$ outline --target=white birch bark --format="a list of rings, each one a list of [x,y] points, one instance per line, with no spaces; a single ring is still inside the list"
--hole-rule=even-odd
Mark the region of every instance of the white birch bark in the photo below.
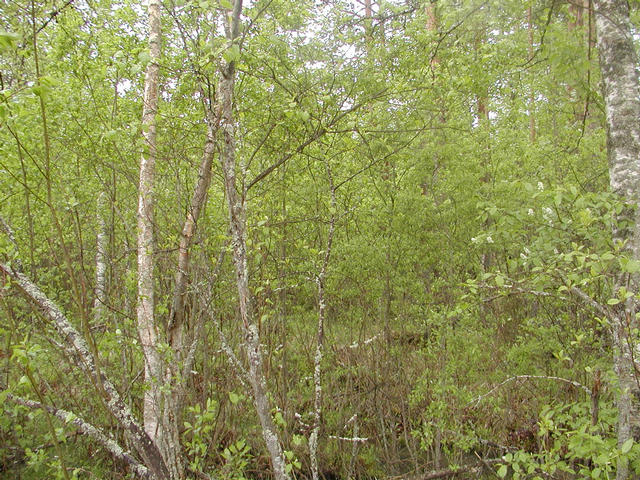
[[[144,356],[146,390],[144,396],[143,414],[145,431],[153,441],[161,434],[159,422],[161,417],[159,384],[162,372],[159,355],[156,349],[158,334],[154,316],[154,273],[153,196],[156,150],[156,117],[158,101],[158,87],[161,26],[160,21],[160,0],[149,0],[148,10],[149,32],[149,52],[150,60],[147,66],[144,84],[142,123],[143,151],[141,155],[138,200],[137,223],[138,230],[137,243],[138,277],[137,326]]]
[[[86,435],[106,448],[113,456],[127,464],[131,470],[138,477],[144,479],[149,479],[153,478],[151,473],[147,467],[143,465],[127,451],[111,438],[106,435],[98,428],[71,412],[65,410],[44,405],[39,402],[24,398],[8,393],[7,397],[9,400],[32,409],[40,409],[45,410],[62,421],[73,425]]]
[[[106,294],[106,275],[107,265],[106,261],[107,251],[107,237],[105,216],[106,204],[106,196],[105,192],[101,192],[98,197],[97,202],[97,209],[96,216],[98,225],[98,229],[96,237],[96,265],[93,314],[95,323],[98,324],[102,322],[105,316]]]
[[[324,329],[326,305],[325,298],[325,282],[328,264],[330,259],[335,228],[337,204],[334,185],[330,167],[327,162],[327,175],[329,180],[331,195],[331,215],[327,240],[327,244],[321,269],[316,279],[318,294],[318,313],[317,336],[316,351],[314,357],[314,399],[313,428],[309,438],[309,449],[312,474],[312,480],[319,480],[319,470],[317,457],[318,441],[321,426],[322,408],[322,365],[324,346]]]
[[[615,242],[624,243],[623,253],[633,259],[640,260],[640,194],[640,94],[638,86],[637,61],[630,24],[628,2],[619,0],[594,0],[598,47],[606,110],[607,132],[607,146],[611,188],[628,206],[618,217],[618,224],[613,233]],[[637,339],[632,333],[638,326],[635,315],[637,309],[634,300],[630,299],[613,315],[614,366],[619,382],[619,391],[617,400],[618,414],[618,445],[622,444],[629,439],[640,440],[640,388],[635,371],[634,356],[639,352]],[[617,281],[616,290],[630,282],[633,289],[637,290],[638,285],[637,276],[620,275]],[[617,472],[617,480],[629,478],[628,464],[620,460]],[[623,227],[620,222],[624,222],[629,226]]]
[[[96,359],[85,340],[57,306],[34,284],[24,274],[0,262],[0,270],[10,277],[17,287],[21,289],[26,296],[35,303],[44,317],[50,320],[63,340],[63,344],[69,355],[88,378],[104,396],[106,405],[109,411],[127,433],[134,447],[142,458],[145,465],[152,473],[154,479],[162,480],[169,479],[169,473],[159,450],[142,428],[134,418],[128,406],[124,403],[115,387],[97,367]]]
[[[221,71],[222,78],[220,84],[221,106],[221,125],[224,139],[221,159],[229,217],[232,247],[241,322],[249,368],[249,377],[256,409],[276,480],[285,480],[289,478],[285,469],[285,462],[278,433],[272,419],[270,402],[267,396],[258,326],[252,319],[246,246],[246,220],[245,189],[240,196],[236,189],[236,155],[233,107],[235,78],[235,60],[224,62]],[[239,37],[240,17],[242,9],[242,0],[235,0],[229,23],[226,27],[228,48],[232,48]]]

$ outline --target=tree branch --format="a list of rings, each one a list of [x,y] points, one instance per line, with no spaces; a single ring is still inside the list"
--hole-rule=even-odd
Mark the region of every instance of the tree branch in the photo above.
[[[57,305],[53,302],[33,283],[22,273],[3,263],[0,263],[0,270],[6,274],[32,302],[38,306],[42,315],[50,320],[62,338],[68,351],[74,352],[73,358],[77,358],[77,365],[104,394],[107,408],[129,435],[136,449],[143,459],[146,466],[160,479],[169,478],[165,463],[157,448],[137,422],[128,406],[124,403],[115,387],[97,367],[95,358],[84,339],[62,312]]]
[[[527,375],[517,375],[509,378],[500,383],[486,393],[469,402],[467,406],[474,403],[478,405],[480,401],[490,395],[501,387],[513,381],[523,379],[531,380],[538,379],[553,380],[569,384],[583,391],[590,396],[592,395],[592,390],[576,381],[559,377],[553,376]]]
[[[74,425],[83,433],[99,443],[103,446],[115,457],[129,465],[134,473],[140,478],[147,479],[152,478],[149,469],[143,465],[128,452],[123,449],[115,441],[104,434],[101,430],[87,422],[73,413],[62,409],[52,407],[33,400],[27,399],[8,393],[6,398],[20,405],[33,409],[42,409],[66,423]]]
[[[306,147],[325,135],[328,128],[336,124],[346,116],[358,110],[370,102],[382,96],[386,92],[386,88],[372,95],[372,96],[365,101],[359,103],[354,105],[350,108],[334,116],[334,117],[326,127],[319,127],[314,133],[314,134],[302,143],[294,150],[284,155],[277,161],[255,177],[248,185],[246,189],[247,192],[256,184],[265,178],[295,155],[301,153]]]

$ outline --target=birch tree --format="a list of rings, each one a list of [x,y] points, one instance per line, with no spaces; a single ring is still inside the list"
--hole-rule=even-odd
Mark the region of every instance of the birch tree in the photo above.
[[[628,259],[627,266],[618,276],[615,287],[618,295],[622,289],[638,290],[638,262],[640,258],[640,135],[640,95],[638,84],[637,62],[629,16],[629,6],[627,2],[616,0],[594,0],[598,44],[606,110],[607,136],[607,147],[611,190],[622,198],[628,207],[617,216],[618,223],[613,232],[614,240]],[[640,441],[640,391],[634,359],[638,352],[638,340],[635,332],[639,325],[636,318],[637,304],[632,295],[620,304],[612,320],[614,351],[614,366],[619,382],[619,390],[617,399],[618,415],[618,441],[619,447],[631,439]],[[620,461],[617,472],[617,480],[629,478],[627,461]]]
[[[320,480],[317,455],[319,434],[320,434],[322,414],[322,364],[324,352],[326,306],[325,291],[325,284],[335,230],[337,203],[334,183],[330,166],[327,160],[326,169],[330,187],[331,203],[331,214],[325,252],[321,268],[316,278],[318,297],[318,319],[316,337],[316,348],[314,358],[314,403],[312,431],[309,438],[309,447],[312,475],[312,480]]]
[[[150,0],[148,8],[149,32],[149,61],[145,76],[142,121],[143,150],[140,161],[140,169],[138,199],[138,295],[137,312],[138,330],[144,355],[146,391],[144,397],[144,424],[146,432],[153,441],[162,434],[158,422],[160,415],[159,381],[161,372],[160,367],[160,360],[157,350],[158,333],[154,315],[155,298],[154,293],[154,267],[153,263],[154,243],[153,193],[156,153],[156,115],[158,103],[158,87],[161,25],[160,20],[160,0]]]
[[[263,369],[262,349],[260,341],[258,326],[251,311],[251,293],[249,289],[249,276],[246,238],[247,233],[246,216],[246,191],[245,182],[241,182],[240,189],[235,177],[237,173],[235,123],[233,110],[236,61],[239,55],[240,18],[242,10],[242,0],[235,0],[229,19],[225,26],[227,41],[227,53],[221,69],[220,93],[221,97],[221,127],[223,135],[223,143],[221,161],[229,218],[233,257],[238,295],[238,306],[249,370],[249,375],[255,407],[260,421],[263,437],[267,447],[276,480],[284,480],[289,478],[285,468],[285,462],[279,436],[271,415],[271,406],[267,393]]]
[[[200,329],[197,325],[189,331],[185,330],[185,301],[190,269],[190,252],[199,219],[205,205],[211,178],[211,169],[215,147],[215,132],[219,123],[219,113],[214,112],[211,104],[204,101],[205,95],[201,92],[207,114],[206,119],[207,126],[204,150],[193,194],[180,235],[176,270],[170,311],[166,327],[166,342],[171,347],[169,361],[163,361],[157,350],[160,334],[154,312],[153,251],[154,247],[153,228],[153,192],[156,151],[156,132],[155,117],[158,107],[158,86],[160,47],[160,2],[151,0],[149,6],[149,35],[150,59],[145,77],[143,117],[142,121],[145,149],[141,158],[138,218],[138,326],[145,359],[145,373],[148,389],[145,393],[144,410],[145,429],[161,450],[172,477],[178,479],[184,477],[180,437],[180,424],[186,383],[191,371]]]

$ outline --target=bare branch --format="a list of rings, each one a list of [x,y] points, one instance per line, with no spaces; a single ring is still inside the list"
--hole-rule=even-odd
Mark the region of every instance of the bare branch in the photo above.
[[[481,400],[485,398],[503,386],[513,381],[524,379],[529,380],[536,380],[540,379],[557,381],[569,384],[583,391],[590,396],[592,395],[591,389],[583,385],[576,381],[559,377],[553,376],[527,375],[518,375],[508,378],[500,383],[486,393],[477,397],[477,398],[468,403],[467,406],[475,403],[477,407]]]
[[[148,479],[152,478],[149,469],[142,464],[113,440],[106,435],[98,428],[71,412],[50,406],[44,405],[42,403],[8,393],[6,398],[20,405],[33,409],[40,409],[45,410],[62,421],[75,426],[83,433],[99,443],[104,447],[115,457],[129,465],[132,470],[139,478]]]
[[[372,95],[372,96],[365,101],[355,104],[350,108],[341,112],[334,116],[334,117],[326,127],[320,127],[307,139],[303,142],[294,150],[286,154],[258,175],[250,182],[246,188],[246,191],[250,190],[253,186],[265,178],[285,163],[295,155],[301,153],[309,145],[313,143],[326,134],[328,128],[336,124],[346,116],[358,110],[372,101],[382,96],[386,91],[386,89]]]

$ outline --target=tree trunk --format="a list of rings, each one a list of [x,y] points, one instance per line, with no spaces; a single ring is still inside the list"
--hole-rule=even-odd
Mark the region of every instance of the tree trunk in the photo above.
[[[107,234],[105,216],[106,218],[106,202],[107,196],[105,192],[101,192],[98,197],[96,217],[98,225],[98,229],[96,237],[96,266],[95,279],[93,315],[95,325],[99,324],[105,320],[106,291],[107,249]]]
[[[320,477],[317,456],[318,446],[318,440],[321,428],[322,408],[322,366],[324,347],[324,335],[326,307],[325,294],[325,283],[329,261],[331,255],[336,219],[337,203],[333,178],[328,161],[326,167],[331,193],[331,210],[332,212],[329,224],[329,229],[323,263],[320,271],[316,279],[318,295],[318,314],[316,350],[314,358],[314,397],[313,428],[309,440],[309,447],[312,475],[312,480],[319,480]]]
[[[628,2],[616,0],[594,0],[598,45],[603,83],[608,138],[607,143],[611,189],[628,205],[618,216],[618,221],[613,233],[615,243],[624,244],[623,253],[635,260],[640,259],[640,212],[638,208],[640,167],[640,103],[636,57],[630,25]],[[617,400],[618,412],[618,442],[619,446],[629,439],[640,440],[640,387],[636,378],[632,351],[639,346],[631,334],[637,326],[635,314],[636,306],[632,298],[622,304],[613,321],[614,365],[620,387]],[[616,283],[616,290],[631,283],[630,291],[635,291],[638,285],[637,276],[620,273]],[[618,465],[617,480],[629,478],[628,465],[623,458]]]
[[[254,321],[251,309],[251,296],[249,285],[248,262],[246,248],[246,186],[240,195],[236,189],[236,156],[233,105],[235,78],[235,60],[225,61],[221,71],[222,78],[220,84],[221,106],[221,125],[224,141],[221,159],[229,217],[234,265],[236,273],[236,284],[238,292],[238,303],[249,369],[249,379],[252,388],[255,407],[260,421],[263,435],[270,457],[276,480],[289,480],[285,468],[285,462],[279,436],[271,416],[271,406],[267,395],[258,325]],[[226,30],[229,50],[237,48],[240,16],[242,9],[242,0],[236,0]]]
[[[160,0],[149,0],[148,12],[149,30],[149,53],[150,59],[145,74],[142,120],[143,151],[141,155],[138,200],[137,223],[137,252],[138,274],[137,326],[144,357],[145,380],[147,387],[144,394],[143,413],[144,428],[146,433],[163,454],[164,459],[167,450],[163,448],[162,410],[161,393],[162,365],[157,349],[158,332],[154,314],[155,301],[154,288],[154,218],[153,213],[155,165],[157,147],[156,142],[156,117],[158,102],[158,89],[160,46],[161,39]]]
[[[528,101],[529,125],[529,137],[530,143],[535,143],[536,139],[536,130],[534,108],[535,110],[535,95],[533,82],[531,82]],[[532,9],[530,5],[527,11],[528,37],[528,61],[531,62],[534,56],[534,50],[533,46],[534,38],[534,34],[532,16]]]

